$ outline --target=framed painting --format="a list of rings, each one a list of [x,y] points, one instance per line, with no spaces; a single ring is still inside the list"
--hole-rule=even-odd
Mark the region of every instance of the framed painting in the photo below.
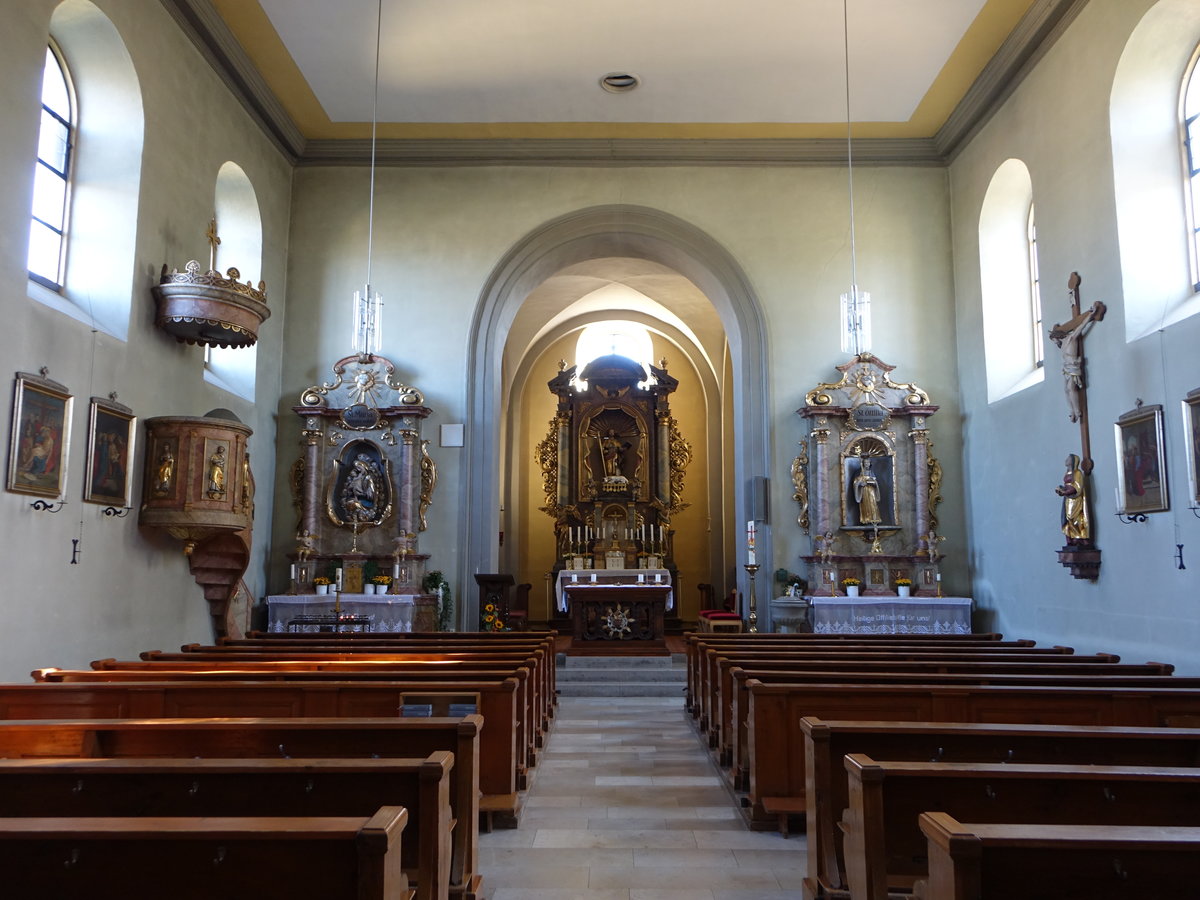
[[[136,419],[131,409],[116,402],[115,395],[108,400],[92,396],[89,411],[87,454],[83,501],[118,507],[128,506],[130,478],[130,464],[134,449]]]
[[[1116,454],[1118,469],[1118,512],[1130,515],[1168,511],[1170,506],[1165,455],[1163,409],[1161,405],[1141,406],[1119,417],[1115,426]]]
[[[42,375],[18,372],[16,378],[7,480],[7,491],[57,499],[63,495],[66,479],[67,449],[69,441],[73,398],[64,386],[46,378],[44,369]]]
[[[1182,403],[1189,485],[1189,500],[1192,507],[1200,506],[1200,387],[1187,394]]]

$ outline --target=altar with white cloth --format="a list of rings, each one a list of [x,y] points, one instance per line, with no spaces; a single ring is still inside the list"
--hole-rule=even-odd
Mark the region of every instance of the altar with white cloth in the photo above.
[[[852,598],[841,596],[808,597],[812,607],[813,631],[817,633],[856,633],[967,634],[972,631],[971,620],[972,599],[968,597],[919,597],[875,596],[860,598]]]
[[[558,572],[555,592],[558,611],[566,613],[568,609],[564,584],[596,585],[662,585],[671,586],[671,575],[668,569],[591,569],[579,570],[563,569]],[[673,588],[666,592],[665,609],[673,609]]]
[[[431,602],[436,616],[436,599],[422,595],[377,595],[342,593],[339,605],[335,594],[319,595],[315,594],[271,595],[267,597],[268,613],[268,631],[278,633],[297,631],[320,631],[321,625],[302,622],[303,618],[314,616],[333,616],[337,608],[342,616],[369,618],[369,627],[355,630],[368,630],[374,632],[406,632],[430,630],[428,626],[422,627],[425,618],[422,614]]]

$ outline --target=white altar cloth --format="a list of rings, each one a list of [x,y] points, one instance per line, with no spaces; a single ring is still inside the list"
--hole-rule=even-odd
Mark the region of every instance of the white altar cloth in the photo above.
[[[575,580],[580,584],[617,585],[621,584],[634,585],[638,584],[638,576],[642,576],[646,585],[660,584],[671,585],[671,577],[668,569],[608,569],[576,570],[562,569],[558,574],[555,591],[558,611],[566,613],[567,604],[563,588],[564,584],[568,584]],[[665,608],[669,610],[673,608],[673,589],[667,592]],[[657,574],[659,581],[654,581]]]
[[[808,598],[812,605],[813,630],[817,633],[903,633],[926,634],[966,634],[971,632],[971,597],[917,597],[903,598],[888,596],[851,598],[826,596]]]
[[[414,595],[375,595],[343,593],[341,597],[341,613],[346,615],[371,617],[371,632],[411,632],[414,608]],[[333,615],[337,598],[334,594],[319,595],[315,594],[299,595],[271,595],[267,597],[268,611],[268,630],[272,632],[288,632],[288,621],[300,616],[323,615]],[[301,626],[304,631],[317,631],[317,626]]]

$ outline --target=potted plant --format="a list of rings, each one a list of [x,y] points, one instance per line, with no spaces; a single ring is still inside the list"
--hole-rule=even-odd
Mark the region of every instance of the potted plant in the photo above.
[[[371,579],[374,587],[374,593],[379,594],[385,594],[387,593],[392,580],[391,576],[384,574],[377,574]]]
[[[858,597],[861,584],[861,580],[855,577],[851,576],[842,579],[841,583],[848,597]]]
[[[900,597],[906,597],[910,596],[912,581],[909,577],[897,577],[894,582],[897,592]]]
[[[315,592],[320,595],[328,594],[330,584],[332,583],[330,578],[323,576],[318,576],[313,579],[313,581]]]

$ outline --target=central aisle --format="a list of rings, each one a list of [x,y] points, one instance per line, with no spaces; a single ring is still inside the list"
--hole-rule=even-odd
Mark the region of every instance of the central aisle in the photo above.
[[[776,832],[749,832],[687,718],[681,698],[622,697],[612,698],[562,697],[557,718],[524,804],[519,829],[480,834],[480,867],[488,900],[781,900],[798,897],[805,864],[803,834],[784,839]]]

